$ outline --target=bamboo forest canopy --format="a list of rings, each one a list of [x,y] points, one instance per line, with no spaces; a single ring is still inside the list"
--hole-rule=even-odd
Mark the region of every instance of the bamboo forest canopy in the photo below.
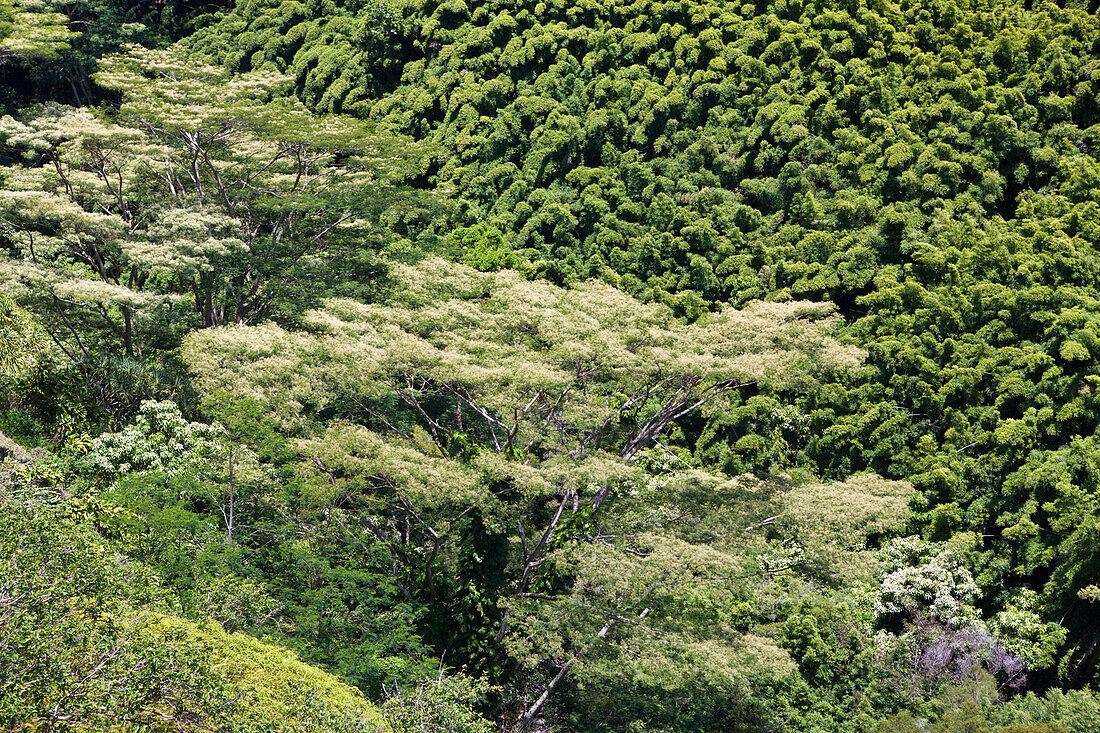
[[[190,46],[239,71],[271,69],[295,75],[299,96],[321,110],[354,110],[409,134],[440,143],[431,163],[434,176],[458,187],[457,224],[494,226],[540,270],[561,281],[617,275],[628,290],[647,299],[679,294],[684,304],[749,299],[779,292],[851,302],[868,291],[880,269],[901,269],[914,253],[941,251],[936,235],[947,219],[972,221],[983,230],[1026,216],[1020,194],[1054,191],[1073,178],[1096,142],[1095,18],[1082,7],[1035,4],[878,3],[761,5],[714,2],[398,3],[381,41],[347,19],[375,17],[356,2],[315,4],[258,0],[244,3],[189,39]],[[355,96],[364,72],[382,86],[383,98],[366,108]]]
[[[1100,20],[1083,0],[672,0],[0,0],[0,728],[45,730],[607,732],[1068,733],[1100,731],[1100,436]]]

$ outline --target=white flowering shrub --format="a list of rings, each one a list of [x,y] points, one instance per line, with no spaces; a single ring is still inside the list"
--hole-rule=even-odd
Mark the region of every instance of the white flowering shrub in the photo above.
[[[83,466],[89,472],[109,481],[126,474],[146,471],[171,473],[181,471],[204,457],[215,457],[225,451],[225,433],[223,427],[185,421],[176,403],[169,401],[143,401],[133,424],[118,433],[105,433],[93,441]]]
[[[1037,593],[1026,588],[1002,611],[996,614],[988,623],[990,631],[1010,652],[1023,660],[1030,669],[1041,669],[1052,666],[1056,660],[1059,648],[1066,638],[1067,629],[1053,622],[1044,622],[1039,613],[1039,599]]]
[[[880,617],[902,613],[910,615],[921,613],[940,623],[953,627],[980,625],[980,617],[973,603],[981,593],[971,573],[963,564],[957,552],[924,541],[916,537],[907,537],[890,542],[882,551],[881,558],[887,569],[874,604],[875,614]]]
[[[902,616],[901,629],[879,631],[874,638],[877,655],[893,672],[896,684],[914,700],[932,695],[945,684],[961,685],[978,670],[991,675],[1009,689],[1018,689],[1027,682],[1028,661],[1000,642],[987,628],[974,604],[980,593],[972,574],[965,566],[958,548],[927,542],[917,537],[907,537],[890,542],[879,554],[886,571],[874,600],[873,611],[880,622],[894,622],[889,617]]]

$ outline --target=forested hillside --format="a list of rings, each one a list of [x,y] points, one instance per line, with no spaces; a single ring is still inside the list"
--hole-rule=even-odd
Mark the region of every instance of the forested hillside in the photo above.
[[[0,1],[0,520],[0,727],[6,730],[785,731],[1057,733],[1100,730],[1100,394],[1100,22],[1086,2],[930,0],[926,2],[397,0]]]

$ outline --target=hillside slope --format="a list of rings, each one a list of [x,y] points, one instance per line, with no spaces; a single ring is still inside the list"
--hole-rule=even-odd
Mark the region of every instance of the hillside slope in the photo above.
[[[245,3],[191,40],[192,47],[241,70],[269,65],[296,72],[302,97],[328,109],[351,109],[436,144],[428,177],[457,193],[454,221],[434,223],[439,235],[457,224],[472,227],[448,240],[457,253],[513,251],[488,262],[524,262],[527,271],[562,283],[599,276],[644,299],[665,301],[690,320],[717,302],[797,298],[832,299],[849,318],[851,338],[871,353],[861,374],[802,399],[760,393],[707,425],[690,426],[683,440],[705,461],[735,472],[801,465],[837,478],[865,468],[914,481],[922,493],[918,528],[934,540],[976,529],[985,608],[995,611],[1020,587],[1040,590],[1047,616],[1072,628],[1063,675],[1079,681],[1091,676],[1097,630],[1091,603],[1077,593],[1093,579],[1100,560],[1082,534],[1096,524],[1095,427],[1100,417],[1097,326],[1100,177],[1097,94],[1100,23],[1082,4],[1043,2],[719,2],[432,1],[395,3],[396,15],[384,21],[360,3]],[[309,14],[323,8],[333,34],[346,16],[340,44]],[[383,98],[371,106],[357,79],[365,74]]]

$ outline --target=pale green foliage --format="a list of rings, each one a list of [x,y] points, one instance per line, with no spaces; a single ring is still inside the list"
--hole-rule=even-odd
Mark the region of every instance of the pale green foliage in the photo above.
[[[337,424],[327,429],[320,438],[302,441],[298,446],[305,460],[300,467],[300,475],[307,478],[322,478],[319,489],[327,494],[319,498],[326,503],[341,492],[395,490],[418,504],[436,505],[447,502],[477,503],[483,495],[479,473],[470,466],[452,461],[440,460],[438,450],[432,452],[430,440],[424,441],[424,447],[429,449],[429,455],[416,447],[387,440],[379,434],[359,426]]]
[[[17,305],[8,297],[0,296],[0,379],[16,379],[27,372],[36,362],[47,346],[47,334],[28,313]]]
[[[143,264],[152,280],[161,283],[170,283],[176,280],[187,282],[199,282],[203,274],[214,272],[215,263],[249,252],[248,245],[243,241],[239,221],[219,211],[197,207],[174,208],[165,216],[151,222],[143,238],[127,243],[127,254],[135,261]]]
[[[198,626],[179,619],[164,618],[162,624],[180,629],[199,652],[210,656],[214,673],[232,684],[240,696],[233,707],[233,717],[227,729],[259,733],[270,731],[284,733],[385,733],[390,729],[380,712],[357,691],[334,676],[302,662],[292,653],[241,633],[229,634],[214,625]]]
[[[924,612],[937,622],[953,627],[973,626],[980,623],[979,613],[972,604],[979,597],[979,589],[957,548],[929,543],[914,536],[891,541],[881,552],[881,559],[887,568],[874,604],[875,613],[881,616],[886,614]]]
[[[867,537],[900,530],[911,513],[907,504],[915,491],[907,482],[889,481],[871,473],[851,477],[843,482],[802,484],[783,494],[783,504],[789,519],[795,520],[797,537],[807,547],[814,562],[822,568],[839,574],[843,580],[850,582],[864,582],[876,580],[882,569],[874,552],[867,549]]]
[[[1100,586],[1094,585],[1089,585],[1082,588],[1077,593],[1078,597],[1091,603],[1093,603],[1100,599]]]
[[[791,657],[770,638],[749,634],[742,634],[728,640],[714,638],[703,641],[684,635],[646,629],[630,636],[622,643],[623,653],[590,660],[582,671],[585,678],[604,684],[620,684],[661,689],[675,694],[688,695],[703,685],[726,690],[736,695],[750,695],[749,681],[764,679],[776,680],[795,673],[797,669]]]
[[[271,71],[245,74],[234,74],[204,63],[199,59],[189,58],[179,48],[157,50],[131,45],[125,53],[105,58],[95,79],[101,86],[122,93],[125,99],[120,111],[124,117],[145,121],[170,134],[185,135],[189,132],[196,135],[209,134],[240,116],[242,127],[250,116],[256,116],[264,110],[264,104],[288,89],[289,79]],[[308,116],[299,121],[308,122]]]
[[[242,197],[243,182],[261,188],[279,180],[287,190],[302,193],[333,185],[333,152],[337,149],[354,164],[341,167],[340,185],[350,186],[360,179],[373,179],[391,170],[378,163],[400,163],[399,158],[414,149],[399,137],[375,132],[369,124],[341,115],[316,116],[287,94],[293,80],[270,69],[235,74],[207,63],[178,47],[156,50],[130,45],[125,53],[102,59],[96,82],[124,96],[119,115],[150,133],[158,141],[183,150],[187,158],[200,157],[213,178],[209,195],[222,198],[231,214],[240,215],[233,197]]]
[[[62,725],[80,730],[152,730],[309,733],[380,733],[389,730],[378,711],[357,692],[327,673],[302,663],[289,652],[240,634],[228,634],[215,624],[200,625],[165,614],[170,600],[153,574],[139,564],[123,561],[107,548],[98,536],[73,521],[63,512],[40,506],[21,508],[0,502],[0,728],[58,728]]]
[[[754,552],[763,548],[763,539],[734,524],[723,498],[732,498],[711,478],[713,506],[694,508],[671,497],[665,501],[619,502],[615,508],[622,516],[587,527],[550,557],[557,566],[576,574],[571,596],[552,602],[537,598],[514,604],[513,622],[526,625],[523,633],[514,633],[508,641],[512,652],[533,662],[540,656],[554,656],[558,633],[573,642],[595,639],[609,619],[617,621],[609,636],[619,643],[600,648],[579,663],[575,671],[585,679],[687,692],[701,684],[743,690],[750,678],[778,678],[795,671],[789,655],[767,636],[744,633],[745,601],[757,593],[758,579],[770,578]],[[725,537],[700,540],[712,528],[726,529]],[[752,512],[754,503],[741,496],[741,510]]]
[[[987,623],[988,630],[1009,652],[1023,660],[1029,668],[1037,670],[1049,667],[1057,661],[1057,653],[1067,634],[1067,630],[1056,623],[1043,621],[1040,615],[1038,594],[1029,589],[1023,589],[1006,608],[993,616]]]
[[[529,282],[513,271],[485,273],[433,259],[417,267],[395,266],[393,275],[403,285],[391,305],[366,305],[344,300],[330,301],[325,310],[313,312],[308,321],[327,338],[308,339],[271,326],[245,331],[193,336],[185,351],[206,387],[248,391],[252,397],[277,406],[291,424],[305,401],[317,405],[330,401],[334,389],[361,391],[369,399],[392,398],[409,388],[405,378],[423,379],[468,396],[472,408],[484,410],[497,441],[515,446],[577,439],[567,431],[551,438],[540,424],[550,406],[584,438],[584,431],[597,432],[608,418],[626,411],[636,412],[640,424],[654,417],[664,398],[682,388],[687,395],[715,405],[723,391],[739,381],[769,380],[779,384],[795,382],[814,372],[847,368],[861,359],[858,350],[841,347],[828,334],[827,305],[798,303],[760,303],[742,311],[726,309],[691,325],[677,324],[662,306],[642,304],[603,283],[587,282],[566,290],[545,282]],[[646,385],[659,391],[644,402],[631,393]]]
[[[482,680],[461,675],[441,675],[438,679],[425,681],[413,689],[402,689],[395,686],[390,696],[381,708],[383,715],[393,728],[394,733],[432,733],[436,731],[447,731],[457,733],[492,733],[498,729],[473,709],[479,698],[491,691],[489,685]]]
[[[992,717],[998,723],[1004,725],[1014,724],[1025,725],[1053,723],[1060,725],[1072,733],[1100,733],[1100,699],[1091,689],[1063,691],[1054,689],[1047,692],[1041,697],[1032,692],[1009,701],[1004,705],[994,710]]]
[[[528,501],[557,503],[563,494],[573,507],[599,507],[612,492],[622,497],[615,518],[637,541],[561,543],[554,560],[576,576],[577,595],[563,597],[556,607],[572,611],[594,603],[622,613],[644,601],[703,618],[707,607],[729,616],[718,598],[733,576],[745,571],[740,534],[716,548],[696,542],[704,524],[725,527],[730,512],[720,504],[745,486],[698,471],[677,472],[651,484],[633,457],[657,441],[672,421],[698,410],[718,409],[726,391],[757,379],[794,384],[823,369],[840,369],[857,362],[859,352],[841,347],[828,335],[827,307],[814,304],[757,304],[743,311],[723,310],[689,326],[677,323],[663,306],[642,304],[603,283],[587,282],[566,290],[544,282],[528,282],[515,272],[484,273],[437,260],[415,267],[395,266],[394,275],[402,285],[389,304],[367,305],[340,299],[307,316],[317,335],[296,334],[272,325],[201,332],[188,337],[183,352],[204,392],[234,394],[263,403],[288,431],[314,433],[298,441],[300,471],[315,499],[330,501],[349,496],[387,497],[388,511],[406,512],[430,528],[435,554],[452,520],[475,507],[500,522],[514,523],[492,488],[504,483]],[[515,655],[531,659],[550,654],[560,629],[527,637],[516,633]],[[604,622],[586,612],[567,614],[568,636],[594,634]],[[533,600],[518,603],[514,625],[542,624],[550,611]],[[358,417],[364,425],[338,421],[313,428],[314,414],[327,408]],[[483,448],[464,461],[455,460],[460,437],[477,431]],[[676,537],[667,526],[692,517],[694,536]],[[729,619],[717,622],[726,644],[739,643]],[[686,597],[670,579],[691,566]],[[393,414],[399,404],[419,425]],[[377,523],[373,531],[393,543],[393,536]],[[433,400],[454,401],[443,415]],[[602,588],[596,597],[585,597],[590,588]]]
[[[140,353],[140,334],[149,319],[141,316],[142,311],[170,307],[174,298],[148,280],[150,272],[158,272],[194,245],[182,240],[160,241],[151,262],[141,259],[149,254],[143,228],[163,215],[160,207],[148,207],[146,169],[166,151],[149,142],[140,131],[102,122],[88,111],[52,106],[25,123],[6,117],[0,120],[0,139],[41,167],[13,166],[0,170],[4,184],[0,194],[0,216],[5,224],[5,236],[15,246],[0,263],[0,287],[34,305],[47,326],[70,345],[72,356],[96,344],[95,331],[100,328],[120,340],[128,354]],[[97,326],[88,326],[78,318],[90,318]]]
[[[791,388],[858,364],[863,353],[836,342],[828,304],[757,302],[742,310],[722,309],[686,326],[661,305],[644,304],[600,281],[563,288],[509,271],[484,273],[438,259],[392,268],[399,286],[385,304],[332,300],[306,316],[311,333],[292,332],[272,324],[201,331],[188,337],[182,350],[201,392],[255,400],[296,442],[303,497],[327,507],[328,516],[365,527],[392,550],[398,583],[416,583],[434,600],[438,559],[453,551],[454,535],[473,511],[494,534],[492,548],[509,570],[500,603],[508,608],[499,637],[507,652],[533,673],[548,662],[594,684],[655,685],[684,692],[703,682],[732,696],[752,678],[779,678],[795,669],[786,653],[765,636],[743,633],[756,578],[771,583],[795,570],[761,565],[770,545],[751,525],[760,518],[768,493],[758,479],[722,477],[681,465],[669,468],[663,440],[679,419],[720,408],[732,390],[762,381]],[[859,524],[867,532],[885,522],[902,494],[853,484],[848,493],[863,492],[882,504]]]
[[[260,584],[248,578],[227,574],[214,577],[201,577],[196,584],[192,599],[193,609],[197,617],[208,617],[218,622],[228,632],[241,630],[255,631],[276,616],[281,609],[281,605],[270,596]]]
[[[321,270],[350,237],[368,232],[373,209],[386,205],[379,192],[404,175],[414,149],[394,136],[375,134],[367,124],[339,116],[318,117],[287,96],[290,80],[272,71],[232,74],[189,57],[178,48],[153,50],[131,45],[125,53],[100,59],[97,83],[122,97],[117,124],[105,122],[88,110],[49,105],[28,121],[0,118],[0,142],[25,158],[26,164],[1,168],[0,213],[9,250],[0,260],[0,288],[31,304],[46,326],[63,338],[73,359],[104,348],[141,356],[146,332],[177,329],[180,322],[206,326],[259,321],[283,296],[271,286],[293,268]]]

